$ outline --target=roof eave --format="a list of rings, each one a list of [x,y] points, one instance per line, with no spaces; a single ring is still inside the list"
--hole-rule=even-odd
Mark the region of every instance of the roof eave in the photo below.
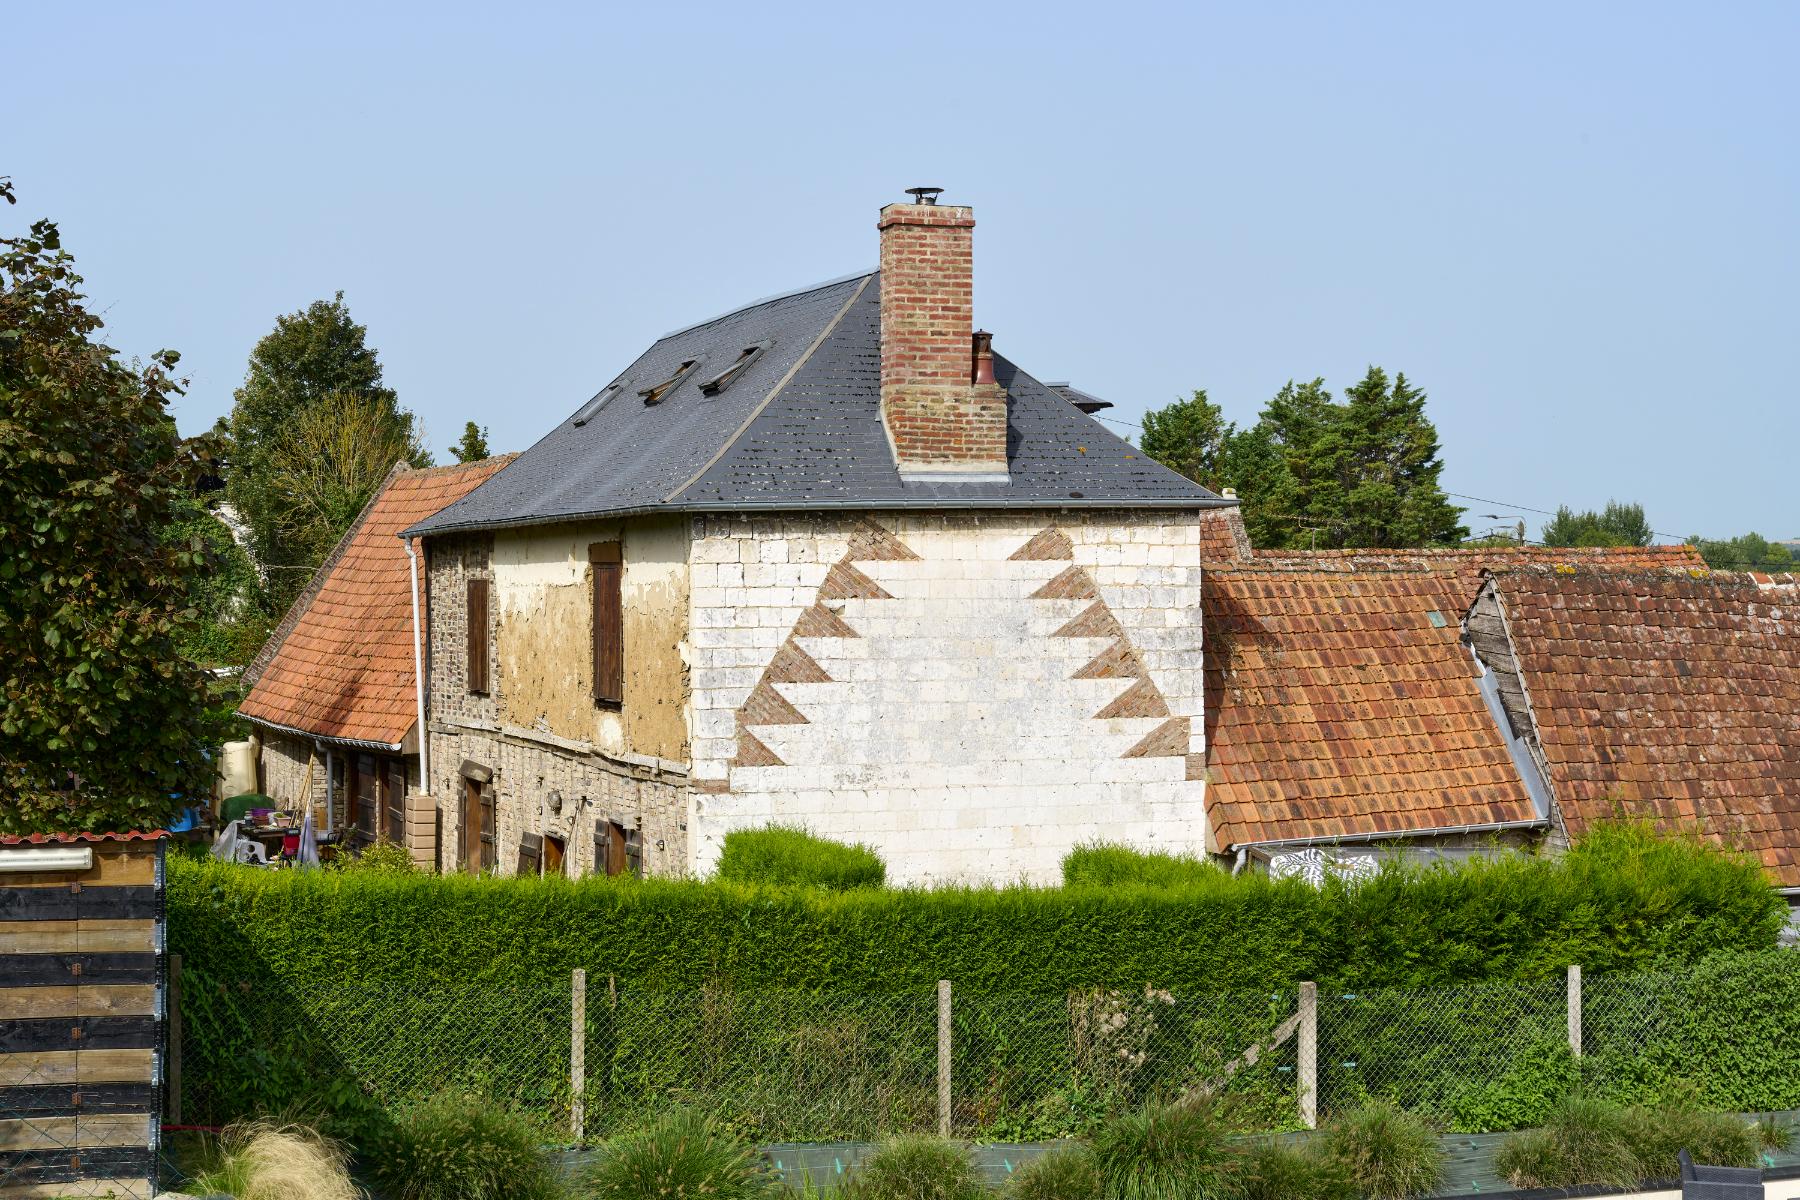
[[[1504,832],[1545,827],[1549,825],[1549,818],[1533,818],[1527,820],[1419,828],[1407,830],[1341,834],[1302,838],[1261,840],[1228,843],[1225,847],[1226,852],[1298,848],[1320,845],[1354,845],[1366,842]]]
[[[405,745],[405,737],[394,743],[373,740],[349,738],[291,726],[239,711],[236,715],[255,725],[299,738],[361,749],[380,750],[392,753],[401,753]]]
[[[410,527],[397,534],[401,539],[657,514],[676,515],[693,513],[924,510],[972,509],[1135,509],[1196,510],[1236,506],[1240,501],[1223,498],[1197,498],[1179,499],[1142,497],[1111,499],[1083,498],[1024,498],[986,497],[982,498],[921,498],[917,500],[867,498],[804,503],[702,502],[644,505],[561,514],[528,516],[501,520]]]

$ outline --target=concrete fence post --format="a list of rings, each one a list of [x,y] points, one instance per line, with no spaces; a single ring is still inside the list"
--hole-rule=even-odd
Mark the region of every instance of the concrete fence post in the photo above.
[[[1298,1094],[1300,1117],[1305,1128],[1312,1129],[1317,1128],[1317,1042],[1318,1032],[1316,983],[1308,981],[1299,984],[1298,1077]]]
[[[1574,1058],[1582,1057],[1582,967],[1578,964],[1571,964],[1567,969],[1567,1032],[1569,1045]]]
[[[579,1147],[585,1144],[585,1053],[586,1031],[586,971],[577,967],[572,972],[571,1015],[571,1054],[570,1075],[571,1097],[571,1128],[574,1144]]]
[[[937,1072],[938,1134],[943,1137],[950,1137],[952,1129],[952,993],[950,980],[939,980],[937,987]]]

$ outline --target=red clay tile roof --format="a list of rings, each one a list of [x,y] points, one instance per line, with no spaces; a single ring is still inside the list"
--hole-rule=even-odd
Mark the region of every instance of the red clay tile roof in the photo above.
[[[1338,570],[1308,571],[1257,566],[1212,567],[1203,577],[1208,775],[1207,808],[1218,845],[1359,836],[1535,821],[1537,813],[1478,685],[1473,658],[1460,642],[1460,618],[1472,597],[1457,572]]]
[[[20,835],[0,835],[0,846],[105,843],[145,841],[156,841],[170,836],[167,830],[148,831],[35,833]]]
[[[1557,802],[1572,835],[1614,812],[1699,825],[1711,835],[1753,851],[1782,886],[1800,886],[1800,584],[1787,578],[1681,571],[1622,576],[1588,571],[1529,569],[1495,575]]]
[[[409,561],[399,532],[467,494],[511,460],[511,455],[473,463],[395,473],[365,510],[347,543],[324,567],[290,619],[292,624],[264,665],[239,712],[248,718],[329,737],[399,746],[416,721],[416,707]]]

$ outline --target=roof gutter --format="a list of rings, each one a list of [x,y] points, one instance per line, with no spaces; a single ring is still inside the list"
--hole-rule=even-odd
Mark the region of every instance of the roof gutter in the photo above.
[[[370,740],[347,738],[322,734],[312,731],[278,723],[244,713],[240,710],[237,715],[252,724],[307,740],[362,749],[381,750],[396,754],[403,749],[403,743],[388,743]]]
[[[416,538],[407,538],[405,544],[409,561],[413,648],[415,671],[415,694],[420,766],[420,780],[422,789],[429,791],[430,786],[429,737],[426,718],[425,679],[423,667],[419,591],[419,568]]]
[[[1316,837],[1233,843],[1226,849],[1233,850],[1268,850],[1319,845],[1352,845],[1365,842],[1466,835],[1538,828],[1549,824],[1548,818],[1539,817],[1529,820],[1465,825],[1408,830],[1320,836]]]

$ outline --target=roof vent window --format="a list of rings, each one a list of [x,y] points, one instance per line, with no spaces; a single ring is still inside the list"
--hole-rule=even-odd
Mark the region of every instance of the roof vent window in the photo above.
[[[684,360],[673,374],[663,381],[648,388],[640,390],[639,394],[643,399],[645,406],[651,406],[661,403],[667,396],[687,375],[698,363],[697,359]]]
[[[572,421],[573,427],[582,427],[590,421],[614,398],[623,390],[623,383],[615,382],[603,389],[578,411]]]
[[[743,348],[736,359],[724,370],[699,384],[702,395],[709,397],[718,395],[744,375],[749,368],[771,345],[773,341],[765,340]]]

